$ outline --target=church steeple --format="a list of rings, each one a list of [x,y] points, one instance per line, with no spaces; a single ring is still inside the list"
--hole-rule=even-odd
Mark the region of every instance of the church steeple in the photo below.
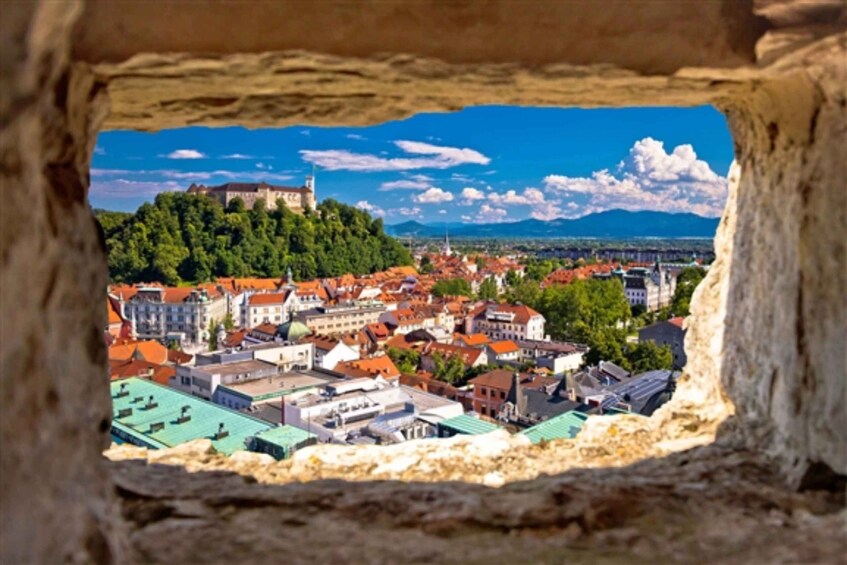
[[[452,253],[449,241],[449,233],[446,227],[445,230],[445,242],[443,250],[443,254],[448,256],[452,255]]]

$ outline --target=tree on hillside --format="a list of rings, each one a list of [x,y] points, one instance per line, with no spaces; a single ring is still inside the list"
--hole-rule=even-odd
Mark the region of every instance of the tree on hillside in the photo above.
[[[629,365],[628,369],[636,373],[659,369],[671,369],[673,360],[672,352],[669,346],[659,346],[651,341],[646,341],[627,347],[626,356]]]
[[[520,303],[531,307],[537,310],[538,308],[537,304],[542,293],[541,289],[537,281],[529,278],[525,278],[507,292],[506,296],[508,301],[513,304]]]
[[[453,279],[444,279],[437,282],[432,289],[432,294],[437,297],[448,296],[472,296],[473,294],[471,287],[467,280],[460,278]]]
[[[498,290],[496,282],[493,277],[488,277],[482,284],[481,282],[478,293],[478,298],[485,300],[492,300],[498,297]]]
[[[275,210],[268,210],[263,200],[258,200],[248,212],[239,198],[233,199],[226,208],[216,201],[205,196],[183,193],[160,193],[152,204],[144,204],[135,213],[121,219],[102,213],[110,276],[113,281],[126,283],[159,281],[168,284],[204,282],[220,276],[279,277],[290,267],[299,280],[347,273],[366,274],[393,266],[412,264],[412,258],[402,244],[384,233],[382,221],[372,219],[367,212],[327,199],[319,205],[316,213],[300,215],[293,213],[280,199]]]
[[[510,287],[515,287],[521,282],[522,278],[513,269],[509,269],[505,276],[505,280],[506,284]]]
[[[400,372],[406,374],[414,374],[418,369],[420,365],[420,353],[414,350],[390,347],[385,351]]]
[[[671,310],[675,316],[688,316],[690,313],[690,301],[694,291],[697,286],[705,277],[706,271],[699,267],[686,267],[680,273],[677,278],[677,286],[671,304]]]
[[[433,353],[433,376],[437,379],[452,384],[459,382],[463,379],[465,372],[465,365],[457,355],[450,356],[447,360],[440,352]]]

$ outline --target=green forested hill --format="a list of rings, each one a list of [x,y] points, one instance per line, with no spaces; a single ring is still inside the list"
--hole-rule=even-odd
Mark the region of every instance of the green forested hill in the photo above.
[[[281,204],[281,209],[269,211],[260,201],[248,212],[238,198],[225,209],[217,202],[204,196],[173,192],[159,194],[153,204],[144,204],[132,215],[94,210],[106,236],[110,277],[114,282],[144,282],[157,281],[167,284],[177,284],[183,281],[204,282],[218,276],[279,277],[290,267],[298,280],[351,273],[363,274],[413,262],[410,255],[401,244],[384,233],[382,219],[372,219],[367,212],[328,199],[304,215],[295,214]]]

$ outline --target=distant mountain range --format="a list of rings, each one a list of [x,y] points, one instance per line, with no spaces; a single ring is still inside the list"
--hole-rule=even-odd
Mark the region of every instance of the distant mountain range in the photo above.
[[[443,237],[446,231],[452,237],[505,238],[610,238],[614,239],[637,238],[713,238],[720,219],[704,217],[689,213],[671,213],[651,211],[640,211],[610,210],[585,216],[575,219],[557,219],[549,221],[530,219],[508,223],[485,224],[443,223],[424,224],[416,221],[410,221],[384,227],[387,234],[397,237]]]

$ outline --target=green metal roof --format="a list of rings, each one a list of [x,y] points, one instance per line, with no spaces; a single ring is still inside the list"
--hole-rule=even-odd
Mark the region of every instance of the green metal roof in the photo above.
[[[498,425],[464,414],[441,421],[437,425],[448,428],[462,434],[475,435],[485,434],[502,428]]]
[[[569,411],[551,418],[519,433],[526,436],[534,443],[538,443],[543,440],[564,439],[572,439],[579,433],[588,417],[586,414],[575,411]]]
[[[290,449],[311,438],[317,437],[316,435],[290,425],[283,425],[281,426],[272,428],[268,430],[258,433],[256,437],[266,442],[283,447],[283,448]]]
[[[215,450],[228,455],[236,451],[248,449],[245,440],[260,433],[273,429],[272,425],[260,420],[228,409],[182,392],[158,384],[154,382],[137,378],[130,378],[111,382],[111,394],[113,405],[113,434],[155,449],[175,446],[196,439],[210,439]],[[186,423],[176,423],[184,406],[188,406],[187,415],[191,417]],[[221,423],[229,435],[220,439],[213,439]],[[158,406],[149,409],[145,407],[151,395]],[[131,414],[119,418],[122,409],[132,408]],[[152,431],[151,424],[165,424],[160,430]],[[118,397],[122,384],[128,395]]]

